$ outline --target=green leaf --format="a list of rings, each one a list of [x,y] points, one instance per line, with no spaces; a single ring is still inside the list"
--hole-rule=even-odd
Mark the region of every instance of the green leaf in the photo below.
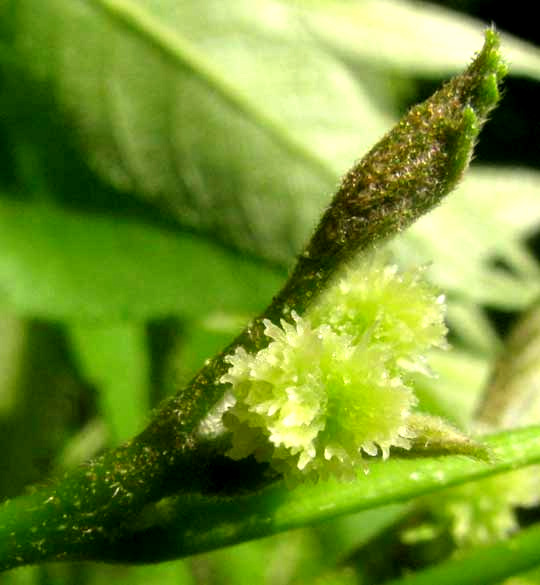
[[[172,357],[175,380],[178,386],[188,383],[195,374],[203,367],[206,360],[220,351],[227,345],[249,320],[249,315],[226,313],[210,313],[202,319],[196,319],[184,324],[181,341],[177,345]]]
[[[407,0],[364,0],[360,2],[337,2],[329,0],[295,0],[296,5],[300,8],[300,14],[314,33],[340,51],[363,62],[417,74],[436,76],[451,74],[461,69],[462,65],[475,50],[481,39],[480,32],[486,23],[440,6],[425,2],[420,3]],[[514,74],[526,75],[540,80],[540,48],[502,32],[501,39]]]
[[[475,51],[482,26],[473,22],[463,28],[458,15],[435,8],[394,2],[336,3],[308,0],[295,7],[266,0],[236,2],[223,13],[219,0],[185,3],[118,0],[81,1],[55,0],[37,5],[29,0],[18,0],[12,6],[17,51],[23,67],[43,79],[54,81],[51,93],[76,127],[80,146],[97,170],[113,184],[128,189],[175,216],[181,224],[212,233],[211,237],[286,265],[299,250],[340,173],[389,127],[391,116],[381,114],[373,104],[373,97],[336,55],[307,32],[302,22],[324,21],[330,34],[347,40],[352,26],[358,45],[381,56],[387,46],[396,60],[414,53],[415,73],[425,65],[433,71],[447,71],[442,55],[456,67]],[[538,176],[522,170],[486,170],[471,176],[455,199],[407,235],[398,258],[422,263],[436,261],[431,277],[444,290],[467,296],[471,301],[516,309],[529,303],[538,291],[530,259],[515,237],[524,230],[514,223],[531,204],[527,230],[538,217]],[[495,269],[488,263],[494,253],[519,271],[517,278]],[[495,223],[479,204],[496,191]],[[510,222],[500,221],[505,199],[513,201]],[[515,42],[507,42],[514,71],[523,62],[512,53]],[[462,30],[469,30],[467,43],[457,42]],[[418,31],[427,32],[426,45],[418,42]],[[381,81],[387,79],[387,72],[377,70]],[[359,41],[367,29],[370,42]],[[441,233],[453,238],[449,247]],[[466,285],[474,277],[475,287]],[[512,198],[502,197],[511,190]]]
[[[454,348],[449,351],[432,351],[429,355],[429,362],[430,366],[436,374],[432,377],[415,376],[414,383],[415,393],[420,400],[419,409],[449,419],[463,429],[469,429],[481,393],[485,386],[491,364],[487,359]]]
[[[0,199],[0,306],[23,315],[34,315],[51,319],[88,320],[137,320],[170,315],[202,315],[214,311],[256,311],[263,307],[283,278],[279,273],[222,248],[194,235],[166,231],[132,220],[69,212],[51,206],[13,203]]]
[[[18,0],[14,5],[17,55],[33,74],[53,82],[55,98],[76,124],[80,142],[92,165],[109,181],[159,205],[185,225],[209,232],[236,246],[286,263],[300,248],[341,172],[385,130],[391,118],[380,114],[346,66],[310,36],[287,5],[267,0],[258,0],[255,10],[250,0],[234,1],[224,12],[221,0],[195,2],[111,0],[78,1],[58,0],[37,4],[31,0]]]
[[[517,169],[473,168],[453,195],[442,206],[420,220],[401,238],[393,243],[392,247],[400,263],[416,265],[420,262],[433,261],[428,273],[429,278],[444,291],[470,302],[508,308],[525,308],[540,292],[540,267],[522,241],[540,222],[540,176],[539,172]],[[495,261],[505,263],[511,270],[494,268]]]
[[[536,424],[540,421],[540,404],[538,398],[538,387],[540,348],[540,302],[538,298],[533,305],[525,312],[511,330],[506,341],[504,349],[500,352],[491,377],[478,408],[477,419],[482,423],[493,429],[510,428],[527,425]]]
[[[98,326],[84,325],[73,325],[69,331],[73,348],[83,373],[86,377],[98,390],[101,412],[105,419],[112,446],[128,439],[143,428],[150,406],[149,383],[149,367],[146,343],[145,327],[139,324],[124,323]]]
[[[456,298],[452,298],[448,304],[447,320],[451,329],[455,333],[460,345],[475,355],[486,356],[492,357],[500,347],[501,343],[493,325],[484,312],[482,307],[476,304],[469,299]],[[464,287],[463,289],[468,289],[471,287]]]

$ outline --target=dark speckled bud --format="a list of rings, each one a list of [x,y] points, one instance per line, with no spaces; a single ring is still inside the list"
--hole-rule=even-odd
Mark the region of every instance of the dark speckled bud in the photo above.
[[[376,241],[398,233],[440,202],[459,181],[471,158],[476,138],[489,113],[496,104],[499,97],[498,84],[507,71],[500,55],[498,35],[490,28],[486,33],[485,45],[465,72],[451,80],[426,101],[412,108],[390,132],[355,166],[346,175],[330,206],[324,214],[312,239],[300,259],[292,277],[279,298],[283,303],[301,312],[306,301],[322,288],[330,276],[346,261],[356,253],[371,246]]]

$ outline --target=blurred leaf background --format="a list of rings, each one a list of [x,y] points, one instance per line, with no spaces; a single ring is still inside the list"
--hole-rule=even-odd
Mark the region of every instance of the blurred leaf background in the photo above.
[[[511,67],[503,99],[483,133],[473,166],[462,185],[442,206],[388,246],[400,265],[429,264],[428,277],[448,295],[451,351],[432,356],[439,378],[419,389],[423,407],[466,428],[509,324],[540,293],[540,120],[538,115],[540,58],[538,33],[523,10],[497,12],[493,3],[477,0],[435,3],[376,0],[182,0],[0,0],[0,499],[11,497],[60,468],[73,465],[132,436],[146,425],[151,407],[179,387],[253,315],[271,300],[345,171],[413,104],[429,95],[445,79],[461,70],[482,44],[483,29],[493,21],[502,32],[502,47]],[[395,505],[178,562],[134,568],[93,565],[54,565],[17,570],[0,578],[0,583],[62,583],[263,584],[363,582],[362,567],[345,561],[405,514],[406,507]]]

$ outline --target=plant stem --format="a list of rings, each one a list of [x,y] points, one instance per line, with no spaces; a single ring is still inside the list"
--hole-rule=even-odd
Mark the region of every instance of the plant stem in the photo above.
[[[332,481],[303,485],[291,491],[282,484],[268,486],[262,490],[233,497],[170,493],[175,482],[189,481],[190,471],[188,464],[169,469],[168,486],[153,474],[156,454],[140,444],[110,453],[100,460],[81,469],[60,486],[52,487],[0,506],[0,569],[46,560],[101,560],[136,563],[165,561],[300,527],[350,513],[406,501],[424,494],[540,461],[539,427],[503,432],[484,439],[497,458],[492,464],[465,458],[461,455],[416,459],[394,459],[370,462],[368,476],[360,469],[357,480],[347,483]],[[193,467],[206,468],[196,473],[207,474],[219,461],[201,450],[191,458]],[[156,499],[160,491],[161,498],[153,504],[144,505],[144,499]],[[122,460],[134,456],[131,467]]]

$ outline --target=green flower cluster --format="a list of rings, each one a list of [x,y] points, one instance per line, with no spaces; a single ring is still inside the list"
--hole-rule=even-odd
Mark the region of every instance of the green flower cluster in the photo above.
[[[232,405],[223,415],[223,423],[232,434],[232,447],[228,453],[234,460],[253,455],[259,460],[268,462],[291,483],[333,475],[352,479],[365,454],[388,457],[391,446],[408,448],[413,435],[407,423],[416,400],[410,381],[411,372],[430,373],[424,358],[429,347],[445,345],[444,300],[421,278],[421,270],[400,274],[394,266],[385,266],[381,259],[375,256],[347,270],[344,276],[329,287],[302,317],[292,312],[290,322],[283,319],[279,326],[267,320],[264,333],[270,340],[269,346],[253,355],[241,348],[226,358],[231,366],[220,382],[231,384],[229,400]]]
[[[538,466],[529,467],[496,475],[438,492],[436,497],[428,497],[425,502],[433,517],[433,527],[445,528],[459,549],[488,544],[508,537],[520,527],[514,511],[518,507],[527,508],[538,505],[539,499],[540,475]]]

